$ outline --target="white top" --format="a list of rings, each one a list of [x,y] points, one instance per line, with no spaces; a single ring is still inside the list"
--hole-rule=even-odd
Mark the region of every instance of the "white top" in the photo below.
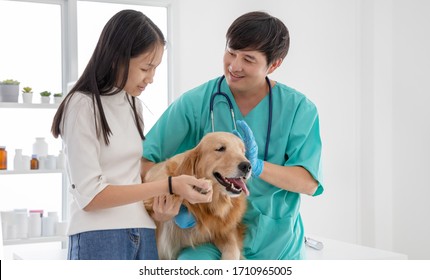
[[[102,133],[98,137],[95,128],[94,111],[91,97],[79,92],[75,93],[66,108],[61,129],[62,136],[66,158],[66,169],[69,181],[68,188],[72,195],[70,206],[68,235],[94,230],[129,228],[155,228],[155,224],[145,209],[142,202],[100,210],[87,212],[82,209],[100,192],[108,185],[127,185],[141,183],[140,168],[142,153],[142,142],[135,121],[132,109],[127,99],[127,92],[123,91],[114,95],[101,97],[105,116],[112,132],[109,146],[105,144]],[[136,99],[137,109],[141,118],[142,106]],[[100,123],[98,119],[98,126],[100,129]]]

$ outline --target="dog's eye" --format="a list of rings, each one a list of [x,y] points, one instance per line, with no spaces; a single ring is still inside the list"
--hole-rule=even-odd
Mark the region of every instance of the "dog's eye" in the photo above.
[[[215,150],[218,152],[223,152],[227,149],[226,148],[225,146],[222,146],[218,148]]]

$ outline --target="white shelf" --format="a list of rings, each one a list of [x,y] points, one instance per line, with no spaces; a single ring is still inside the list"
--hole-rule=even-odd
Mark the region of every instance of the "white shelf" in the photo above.
[[[61,220],[66,220],[67,206],[66,207],[67,197],[67,191],[65,188],[65,178],[63,169],[49,169],[27,170],[13,170],[12,168],[8,170],[0,170],[0,177],[4,175],[14,175],[20,179],[19,176],[23,176],[39,174],[47,174],[46,178],[54,177],[49,174],[59,174],[54,176],[57,177],[61,177],[61,181],[62,188],[61,192],[62,200],[62,207],[61,211],[62,215]],[[25,238],[21,239],[9,239],[3,240],[3,245],[24,245],[22,246],[7,246],[10,248],[18,247],[29,248],[37,246],[38,243],[42,243],[41,247],[48,247],[58,245],[54,242],[62,243],[62,248],[68,240],[68,236],[50,236],[48,237]],[[47,113],[43,110],[56,110],[60,104],[52,103],[41,103],[37,98],[34,102],[29,104],[20,102],[0,102],[0,111],[7,113],[8,110],[16,111],[21,110],[28,110],[39,109],[37,113]],[[8,189],[4,189],[2,183],[0,189],[7,194]],[[13,127],[9,127],[9,130],[14,129]],[[15,180],[15,178],[7,178],[10,179]],[[44,180],[45,178],[38,178]]]
[[[12,252],[12,259],[15,260],[67,260],[68,250],[69,249],[49,248],[48,249],[44,248],[42,250],[38,248],[37,249],[31,248],[33,249],[25,248],[21,248],[19,249],[13,249]]]
[[[51,236],[47,237],[38,237],[34,238],[16,239],[11,239],[3,240],[3,244],[6,245],[14,245],[29,244],[36,243],[55,242],[65,242],[69,239],[68,238],[67,236]]]
[[[59,104],[51,104],[53,103],[48,104],[36,103],[26,104],[22,103],[4,102],[0,102],[0,108],[20,108],[39,109],[54,109],[58,108]]]
[[[24,171],[6,170],[0,170],[0,175],[8,175],[17,174],[21,175],[30,174],[43,174],[56,173],[60,173],[60,174],[64,171],[61,169],[57,169],[51,170],[45,169],[41,169],[39,170],[30,170]]]

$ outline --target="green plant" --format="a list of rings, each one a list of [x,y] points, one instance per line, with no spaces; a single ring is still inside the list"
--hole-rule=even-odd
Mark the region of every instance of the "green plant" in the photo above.
[[[41,94],[39,95],[49,97],[51,94],[52,93],[48,91],[44,91],[39,93]]]
[[[19,81],[11,79],[5,79],[7,80],[2,80],[4,81],[0,82],[1,84],[10,85],[19,85],[20,83]]]
[[[56,93],[52,96],[57,97],[62,97],[62,93]]]
[[[25,87],[22,89],[22,93],[32,93],[32,88],[30,87]]]

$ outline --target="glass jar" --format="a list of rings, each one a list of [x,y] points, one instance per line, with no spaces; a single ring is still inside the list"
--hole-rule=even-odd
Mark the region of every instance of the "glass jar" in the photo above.
[[[7,154],[6,147],[4,146],[0,146],[0,170],[6,170],[7,168]]]
[[[38,155],[34,155],[33,153],[32,158],[30,162],[30,169],[34,170],[39,169],[39,162],[37,156]]]

